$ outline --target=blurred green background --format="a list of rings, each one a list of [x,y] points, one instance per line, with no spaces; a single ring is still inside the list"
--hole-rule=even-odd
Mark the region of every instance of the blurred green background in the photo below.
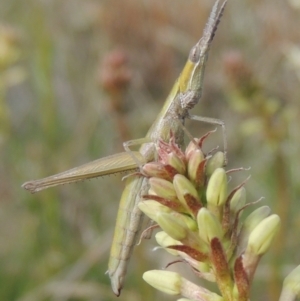
[[[108,1],[52,0],[5,0],[0,2],[0,197],[0,299],[24,301],[51,300],[118,300],[111,291],[106,271],[109,251],[120,195],[123,188],[122,175],[111,176],[50,189],[33,195],[20,188],[22,182],[47,176],[122,150],[122,141],[143,137],[159,111],[172,85],[184,64],[190,49],[199,38],[213,4],[212,0],[112,0]],[[300,264],[299,247],[299,181],[300,175],[299,160],[300,14],[300,0],[278,1],[230,0],[212,46],[206,72],[204,92],[201,102],[191,113],[223,119],[227,126],[229,150],[229,168],[251,167],[250,171],[233,174],[231,185],[241,182],[251,175],[246,187],[249,202],[264,196],[261,205],[268,204],[282,219],[282,230],[271,250],[263,259],[255,277],[252,292],[252,300],[276,300],[280,291],[282,279],[294,266]],[[145,270],[163,268],[170,260],[162,250],[152,251],[155,244],[153,239],[135,248],[125,287],[119,300],[177,300],[155,292],[140,277]],[[215,127],[187,121],[187,128],[198,137]],[[221,133],[220,129],[209,140],[208,148],[221,144]],[[186,273],[192,273],[182,263],[170,269],[187,269]]]

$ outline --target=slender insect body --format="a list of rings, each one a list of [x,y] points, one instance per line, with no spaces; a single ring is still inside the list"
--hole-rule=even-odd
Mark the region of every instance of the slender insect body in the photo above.
[[[183,126],[185,119],[189,117],[189,111],[198,103],[202,93],[203,80],[204,76],[205,66],[208,56],[209,47],[216,30],[216,25],[224,9],[225,1],[218,14],[216,16],[217,2],[212,10],[213,18],[211,16],[205,29],[203,38],[192,48],[188,60],[179,77],[176,81],[160,113],[145,137],[152,142],[143,144],[139,151],[147,161],[154,160],[155,154],[155,143],[160,139],[165,141],[169,141],[171,131],[175,138],[177,144],[182,148],[184,144],[184,133]],[[113,250],[109,264],[109,274],[114,293],[119,296],[123,285],[124,277],[127,268],[127,264],[124,259],[129,259],[128,254],[132,252],[133,246],[135,239],[132,230],[136,231],[136,224],[141,222],[142,214],[138,214],[138,208],[133,217],[127,223],[127,230],[122,227],[121,231],[129,231],[126,234],[122,233],[122,237],[119,236],[119,226],[116,227],[113,243]],[[141,191],[146,194],[149,187],[148,179],[134,176],[134,179],[128,179],[129,183],[126,182],[126,188],[121,198],[121,204],[132,202],[136,204],[142,199],[142,194],[137,194],[133,195],[126,191],[128,186],[132,185],[131,189]],[[130,238],[130,245],[125,244],[126,238]],[[118,216],[123,214],[123,207],[119,212]],[[119,248],[121,244],[124,248]]]
[[[170,138],[170,132],[174,136],[177,144],[182,148],[184,144],[184,129],[183,125],[186,118],[219,125],[222,126],[225,158],[227,146],[225,128],[223,121],[206,117],[190,116],[189,111],[198,103],[202,93],[203,82],[205,67],[208,56],[209,49],[225,7],[226,1],[225,0],[218,11],[219,0],[215,3],[204,31],[203,36],[191,50],[187,61],[180,75],[169,94],[161,111],[145,137],[134,141],[128,141],[124,146],[126,152],[99,159],[62,173],[41,179],[27,182],[21,186],[32,192],[36,192],[46,188],[58,185],[96,177],[122,171],[131,170],[147,162],[155,160],[156,153],[155,147],[158,140],[163,140],[167,142]],[[111,280],[112,289],[116,295],[120,295],[124,280],[129,259],[136,240],[138,231],[140,230],[143,214],[138,208],[138,203],[142,200],[142,196],[148,193],[149,186],[148,179],[141,175],[131,175],[126,179],[125,188],[122,194],[119,208],[108,268],[108,273]],[[139,152],[130,150],[128,146],[137,144],[141,145]]]

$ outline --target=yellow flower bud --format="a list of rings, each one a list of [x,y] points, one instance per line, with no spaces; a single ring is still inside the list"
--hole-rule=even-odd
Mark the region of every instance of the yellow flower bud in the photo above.
[[[174,272],[168,271],[154,270],[150,270],[152,271],[148,271],[143,274],[143,279],[152,286],[157,289],[165,293],[172,295],[179,295],[181,291],[181,278],[180,274]]]
[[[197,218],[199,233],[200,238],[204,241],[209,245],[211,240],[216,237],[220,239],[222,238],[222,228],[220,223],[215,216],[215,215],[205,208],[201,208],[198,213]]]
[[[199,178],[200,176],[203,184],[204,182],[204,171],[202,175],[198,175],[198,169],[201,162],[204,161],[204,157],[203,152],[199,149],[193,150],[190,154],[188,161],[188,167],[187,165],[188,175],[189,179],[194,183],[200,183]]]
[[[177,197],[175,189],[172,183],[166,180],[159,178],[154,177],[149,179],[150,189],[157,195],[163,198],[165,198],[169,200],[177,200]]]
[[[283,287],[279,301],[291,300],[295,300],[296,298],[300,296],[300,265],[299,265],[286,277],[283,283]]]
[[[186,169],[186,165],[185,164],[182,160],[182,159],[177,156],[177,155],[172,152],[168,154],[165,159],[165,163],[171,166],[176,170],[177,170],[179,174],[185,174]]]
[[[194,207],[201,207],[201,203],[196,190],[192,183],[184,176],[180,174],[178,174],[174,177],[173,182],[173,184],[179,200],[187,209],[193,213],[194,213]],[[194,200],[194,202],[189,203],[190,198],[188,197],[191,196]]]
[[[225,161],[225,157],[223,152],[219,151],[218,150],[208,161],[206,167],[206,174],[207,176],[211,176],[216,169],[219,168],[224,167]]]
[[[177,218],[183,222],[188,228],[188,229],[192,231],[196,231],[198,228],[197,222],[192,218],[189,216],[188,215],[175,212],[172,212],[172,215],[176,218]]]
[[[227,176],[225,170],[222,168],[217,168],[213,173],[209,180],[206,193],[207,203],[212,205],[215,206],[222,206],[225,202],[227,198]]]
[[[168,213],[172,211],[172,210],[156,201],[150,200],[146,200],[148,201],[143,201],[139,202],[138,206],[141,211],[145,214],[151,219],[155,221],[157,220],[157,214],[160,212]]]
[[[243,186],[236,190],[230,202],[230,211],[233,213],[237,213],[237,211],[243,207],[246,203],[246,191],[244,187]]]
[[[257,225],[263,220],[267,217],[268,217],[271,211],[269,207],[267,206],[263,206],[261,207],[260,207],[254,211],[246,218],[244,222],[241,230],[239,236],[238,250],[237,253],[240,254],[244,251],[247,245],[248,239],[250,234]]]
[[[189,281],[175,272],[168,271],[152,270],[153,271],[148,271],[143,274],[143,279],[155,288],[161,291],[171,295],[181,295],[186,298],[182,300],[197,300],[220,301],[225,300],[220,296],[208,290]]]
[[[186,238],[188,234],[189,229],[187,227],[182,221],[170,214],[166,213],[162,213],[158,212],[156,216],[156,221],[162,229],[164,231],[174,239],[180,241]]]
[[[166,247],[173,245],[178,245],[182,244],[178,241],[169,236],[166,232],[162,231],[161,231],[157,233],[156,232],[155,238],[158,244],[164,248],[169,253],[174,256],[178,256],[178,251],[176,250],[169,249]]]
[[[251,252],[255,254],[256,255],[262,255],[267,252],[272,242],[274,237],[278,231],[280,226],[280,219],[278,215],[274,214],[266,218],[258,224],[250,234],[248,242],[247,251],[245,252]]]

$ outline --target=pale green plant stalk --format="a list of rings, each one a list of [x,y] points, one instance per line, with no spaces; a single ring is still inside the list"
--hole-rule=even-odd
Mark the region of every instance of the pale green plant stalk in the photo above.
[[[143,275],[144,280],[155,288],[168,294],[182,296],[184,300],[219,301],[250,301],[250,291],[256,269],[261,258],[268,250],[274,237],[280,226],[280,218],[275,214],[270,214],[270,207],[264,206],[257,208],[242,221],[241,214],[245,208],[252,204],[246,204],[245,182],[229,191],[227,173],[224,167],[224,156],[222,152],[205,154],[202,149],[203,142],[210,133],[191,142],[183,152],[175,143],[172,134],[169,143],[159,142],[157,148],[159,158],[157,162],[148,163],[143,167],[144,172],[150,179],[150,187],[148,195],[144,196],[144,201],[139,204],[139,208],[147,215],[158,224],[162,231],[156,234],[156,242],[168,252],[188,265],[198,277],[216,283],[219,292],[215,293],[197,284],[191,282],[177,273],[165,270],[160,271],[156,270],[148,271]],[[290,298],[279,300],[284,301],[295,300]]]

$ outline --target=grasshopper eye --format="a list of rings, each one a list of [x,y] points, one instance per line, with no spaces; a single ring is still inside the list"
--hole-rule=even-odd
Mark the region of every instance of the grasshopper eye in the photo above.
[[[199,62],[201,55],[201,46],[200,48],[201,43],[197,43],[190,51],[189,55],[189,59],[192,63],[196,63]]]

